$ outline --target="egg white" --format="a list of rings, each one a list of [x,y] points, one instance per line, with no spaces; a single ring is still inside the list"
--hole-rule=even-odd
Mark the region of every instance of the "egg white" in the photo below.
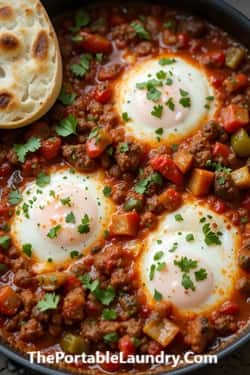
[[[11,237],[16,247],[23,253],[23,245],[28,244],[32,244],[32,259],[35,262],[33,267],[36,272],[41,272],[46,269],[50,270],[59,266],[64,267],[72,261],[72,252],[82,254],[86,254],[88,250],[104,237],[104,232],[107,227],[114,208],[110,199],[103,195],[104,179],[102,173],[96,173],[88,175],[81,174],[77,172],[72,173],[68,168],[50,173],[50,183],[42,188],[38,186],[35,181],[27,184],[22,194],[22,201],[17,207],[11,227]],[[86,213],[89,219],[89,229],[87,233],[79,233],[78,228]],[[50,230],[58,225],[62,226],[61,227],[55,238],[49,238],[48,234]],[[66,218],[69,213],[74,213],[74,222],[66,222]]]
[[[219,101],[213,88],[209,81],[204,68],[183,58],[172,55],[165,55],[138,62],[130,67],[117,82],[115,88],[115,96],[116,108],[120,115],[126,113],[129,120],[124,123],[126,135],[131,136],[139,140],[153,145],[161,142],[167,144],[178,143],[186,137],[190,135],[196,130],[201,127],[203,123],[213,117],[219,105]],[[156,87],[162,94],[160,100],[155,102],[147,98],[147,89],[137,89],[137,83],[147,82],[151,79],[158,79],[156,74],[163,70],[172,81],[172,85],[166,85],[166,78],[160,81],[164,83],[162,87]],[[179,102],[181,98],[180,90],[186,91],[191,101],[191,107],[184,107]],[[151,114],[153,107],[161,104],[163,108],[161,119]],[[159,62],[162,58],[174,59],[174,63],[166,65],[160,65]],[[174,111],[164,104],[172,97],[175,106]],[[157,134],[157,129],[162,129],[163,134]]]
[[[236,257],[237,251],[240,245],[240,236],[237,229],[223,216],[215,213],[204,204],[194,200],[186,200],[182,207],[174,212],[163,215],[159,228],[149,235],[143,246],[142,254],[139,259],[138,267],[141,284],[145,292],[149,305],[154,306],[155,302],[154,296],[155,290],[161,294],[163,300],[171,301],[177,310],[182,314],[207,312],[230,297],[233,292],[238,273]],[[182,285],[183,273],[178,266],[173,263],[180,260],[184,257],[198,262],[196,267],[187,273],[193,282],[195,290],[187,289]],[[218,237],[221,243],[209,245],[205,243],[204,225],[208,224],[213,232],[219,233]],[[160,271],[155,271],[153,279],[150,281],[150,274],[151,266],[160,262],[166,264],[164,269]],[[204,280],[196,281],[195,273],[201,269],[205,269],[207,275]],[[164,255],[156,262],[155,256],[161,250]],[[193,235],[194,240],[188,241],[186,235]],[[178,221],[179,215],[183,220]]]

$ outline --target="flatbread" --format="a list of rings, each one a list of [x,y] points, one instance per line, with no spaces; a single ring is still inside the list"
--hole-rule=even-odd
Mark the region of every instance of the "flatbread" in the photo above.
[[[57,38],[54,29],[44,8],[39,0],[0,0],[0,128],[17,128],[28,124],[36,120],[42,116],[51,108],[60,92],[62,81],[62,62]]]

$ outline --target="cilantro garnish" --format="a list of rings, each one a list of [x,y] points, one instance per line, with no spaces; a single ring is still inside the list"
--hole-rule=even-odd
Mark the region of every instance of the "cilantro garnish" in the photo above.
[[[64,137],[66,137],[73,134],[76,134],[76,130],[78,122],[74,115],[71,114],[66,118],[60,121],[58,125],[56,127],[56,133],[61,136]]]
[[[111,309],[105,308],[102,313],[102,315],[103,319],[108,320],[116,320],[117,318],[117,312],[113,309]]]
[[[64,88],[62,88],[61,92],[58,98],[59,101],[65,106],[72,105],[74,101],[75,100],[77,95],[75,93],[71,93],[71,94],[66,92]]]
[[[187,242],[190,242],[194,240],[194,235],[192,233],[188,233],[190,234],[187,234],[185,239],[186,239]]]
[[[37,177],[36,180],[36,184],[40,187],[44,187],[49,184],[51,179],[49,175],[44,172],[40,172]]]
[[[18,161],[22,163],[24,163],[26,155],[29,152],[34,152],[38,150],[41,146],[41,142],[39,138],[33,137],[32,137],[24,144],[15,144],[14,146],[14,150],[18,158]]]
[[[162,177],[158,172],[154,172],[154,173],[146,178],[141,180],[136,183],[135,187],[135,191],[140,194],[144,194],[147,190],[150,185],[150,184],[155,183],[159,185],[162,185],[163,179],[162,181]]]
[[[65,222],[68,223],[76,223],[76,219],[74,213],[71,211],[70,213],[66,215]]]
[[[75,19],[75,26],[71,27],[69,31],[76,32],[80,31],[81,28],[87,26],[90,22],[90,17],[88,13],[84,10],[80,10],[76,12]]]
[[[92,57],[90,54],[86,53],[87,54],[81,55],[79,62],[79,63],[71,65],[70,68],[71,72],[76,76],[79,77],[84,77],[89,70],[90,68],[90,63],[92,59]]]
[[[197,266],[197,261],[195,260],[189,259],[185,256],[186,257],[181,257],[181,259],[179,260],[174,260],[174,264],[179,267],[181,271],[186,273],[190,271],[191,269],[195,269]]]
[[[161,58],[158,63],[162,66],[168,65],[172,64],[176,62],[176,59],[172,58]]]
[[[175,216],[175,220],[179,222],[184,221],[184,220],[181,214],[176,214]]]
[[[154,278],[156,267],[153,263],[150,267],[149,279],[151,280],[155,279]]]
[[[43,299],[39,301],[37,305],[38,309],[42,312],[52,309],[56,309],[58,305],[60,298],[60,296],[59,296],[54,293],[46,293]]]
[[[0,236],[0,247],[6,250],[9,248],[10,244],[10,237],[8,236]]]
[[[105,197],[109,197],[110,196],[112,192],[112,188],[109,186],[105,186],[103,189],[103,194]]]
[[[110,332],[112,333],[105,334],[103,337],[104,341],[109,344],[115,343],[119,340],[119,336],[118,333],[114,332]]]
[[[170,97],[166,103],[165,103],[168,108],[172,111],[176,110],[175,109],[175,105],[173,101],[173,100],[172,96],[171,99]]]
[[[123,112],[125,113],[122,113],[122,117],[125,122],[127,122],[131,120],[129,117],[128,113],[127,112]]]
[[[129,150],[129,144],[125,142],[123,144],[122,142],[119,146],[119,152],[124,153],[128,152]]]
[[[32,255],[32,245],[30,244],[24,244],[22,247],[23,252],[29,257],[33,256]]]
[[[70,256],[72,259],[78,257],[79,257],[79,252],[75,250],[73,250],[72,252],[71,250]]]
[[[115,296],[115,290],[111,287],[106,288],[108,289],[101,289],[99,283],[100,285],[99,280],[92,280],[89,274],[83,274],[85,275],[79,277],[80,281],[82,282],[86,289],[87,289],[104,305],[108,306],[114,300]]]
[[[63,205],[68,205],[66,206],[71,207],[71,198],[69,197],[65,197],[67,198],[63,198],[60,200]]]
[[[134,29],[136,31],[136,35],[137,35],[139,39],[146,40],[150,40],[151,38],[149,33],[144,27],[144,26],[137,22],[132,22],[131,25]]]
[[[207,168],[213,171],[219,172],[230,173],[232,172],[232,169],[227,167],[226,167],[220,163],[212,161],[213,160],[207,160],[205,165],[206,167]]]
[[[208,246],[211,245],[219,245],[221,244],[221,240],[219,238],[220,233],[216,233],[212,231],[209,223],[207,223],[203,225],[202,230],[204,234],[205,238],[204,237],[205,242]]]
[[[156,73],[156,77],[160,80],[162,80],[166,78],[167,74],[167,73],[162,70]]]
[[[156,252],[154,256],[154,260],[156,260],[156,261],[162,258],[164,254],[164,252],[163,251],[160,251]]]
[[[50,229],[50,230],[47,235],[47,238],[48,236],[51,240],[52,239],[56,238],[59,232],[62,228],[61,225],[58,225],[54,227]]]
[[[89,218],[87,214],[85,214],[83,219],[82,217],[81,223],[78,227],[78,231],[80,234],[87,233],[88,233],[90,229],[89,225],[90,223]]]
[[[195,272],[195,278],[197,282],[200,281],[201,281],[207,278],[207,271],[203,268],[201,268],[201,269]]]
[[[152,115],[158,118],[161,118],[162,117],[163,107],[162,105],[156,105],[158,106],[154,106],[152,111],[151,112]]]
[[[188,289],[192,289],[190,290],[195,291],[195,287],[193,282],[188,274],[184,273],[182,276],[182,285],[186,290]]]
[[[162,294],[155,289],[154,290],[154,299],[157,301],[161,301],[162,299]]]

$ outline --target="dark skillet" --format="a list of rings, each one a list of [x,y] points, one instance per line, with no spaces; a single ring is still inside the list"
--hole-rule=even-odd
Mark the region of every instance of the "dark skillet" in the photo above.
[[[250,49],[250,20],[234,8],[222,0],[157,0],[157,3],[166,3],[175,7],[186,8],[189,12],[197,14],[224,29]],[[22,354],[9,347],[5,344],[0,344],[0,352],[4,355],[22,366],[29,368],[38,373],[50,375],[65,375],[70,373],[68,372],[52,369],[41,365],[31,364],[27,358]],[[220,359],[234,351],[249,341],[250,341],[250,324],[244,331],[228,339],[220,348],[216,353]],[[55,16],[71,8],[74,2],[74,7],[81,6],[89,1],[79,0],[42,0],[43,4],[45,5],[50,16]],[[204,366],[204,364],[193,364],[188,366],[170,371],[168,374],[175,375],[183,374],[200,368]],[[165,375],[167,372],[156,372],[160,375]],[[147,372],[147,375],[151,374]],[[116,2],[121,3],[121,1]]]

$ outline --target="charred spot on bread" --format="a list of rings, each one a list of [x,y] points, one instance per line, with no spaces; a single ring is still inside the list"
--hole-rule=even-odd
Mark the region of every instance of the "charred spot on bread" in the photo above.
[[[9,20],[13,18],[14,14],[13,9],[9,6],[4,6],[0,8],[0,19],[3,20]]]
[[[14,34],[9,33],[5,33],[1,35],[0,36],[0,50],[2,50],[4,52],[10,52],[17,51],[20,46],[20,43],[18,39]]]
[[[2,92],[0,92],[0,110],[2,110],[6,109],[9,105],[12,99],[12,97],[11,93],[10,93],[6,91]]]
[[[49,46],[49,39],[47,34],[46,31],[42,30],[43,31],[40,31],[33,45],[33,57],[36,59],[43,60],[47,58]]]

